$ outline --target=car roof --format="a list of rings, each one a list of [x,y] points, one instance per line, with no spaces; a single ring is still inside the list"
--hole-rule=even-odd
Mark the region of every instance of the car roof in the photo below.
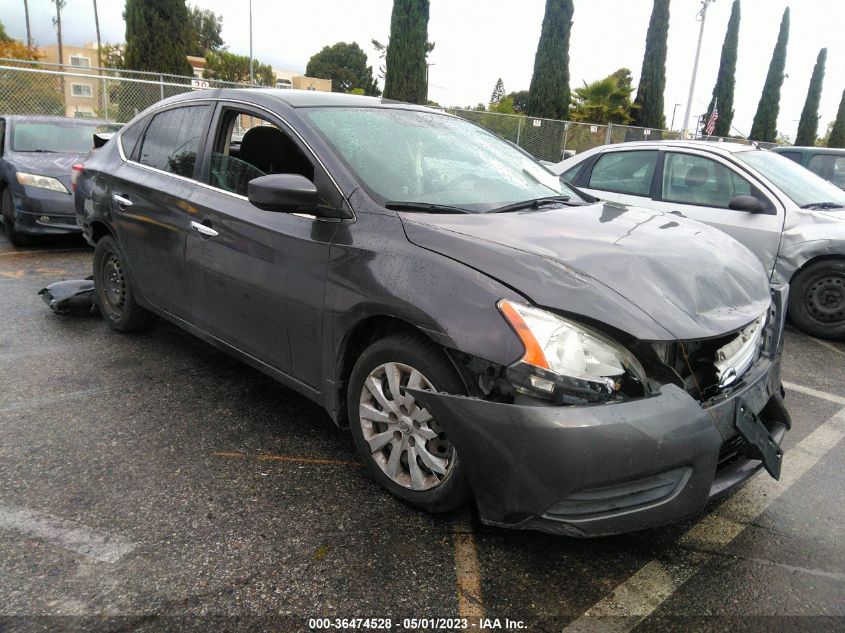
[[[433,112],[437,110],[423,106],[377,97],[372,97],[342,93],[291,89],[259,88],[225,88],[194,91],[174,96],[156,104],[158,105],[188,100],[217,99],[245,100],[263,103],[274,100],[294,108],[317,107],[372,107],[410,109]]]
[[[81,118],[60,116],[42,115],[0,115],[1,118],[11,121],[31,121],[36,122],[40,121],[47,122],[57,122],[86,125],[94,124],[99,125],[112,125],[119,126],[121,124],[100,119],[90,118]]]
[[[781,147],[773,148],[773,151],[779,152],[795,152],[803,154],[818,154],[845,155],[845,148],[832,148],[809,146],[783,146]]]
[[[760,149],[755,145],[736,142],[717,142],[694,140],[663,140],[661,141],[634,141],[601,146],[601,149],[607,149],[611,147],[638,148],[651,148],[670,147],[700,150],[723,154],[733,154],[739,152],[756,150]]]

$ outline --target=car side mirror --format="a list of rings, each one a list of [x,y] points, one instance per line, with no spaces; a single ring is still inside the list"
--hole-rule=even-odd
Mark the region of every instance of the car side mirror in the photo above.
[[[731,210],[743,211],[751,213],[761,213],[765,211],[764,206],[758,198],[750,195],[738,195],[731,199],[728,206]]]
[[[314,213],[318,204],[318,194],[316,186],[304,176],[297,174],[271,174],[248,181],[247,196],[250,203],[263,210],[288,213],[294,213],[301,212]]]

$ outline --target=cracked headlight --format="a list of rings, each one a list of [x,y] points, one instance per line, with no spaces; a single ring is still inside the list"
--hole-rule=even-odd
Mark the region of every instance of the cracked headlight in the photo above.
[[[625,348],[592,330],[544,310],[502,299],[496,305],[520,338],[525,348],[525,355],[512,367],[516,370],[508,375],[516,389],[550,397],[561,391],[589,401],[601,400],[620,392],[625,381],[633,380],[643,386],[644,372],[639,362]]]
[[[64,185],[56,178],[29,173],[17,172],[16,175],[18,182],[22,185],[46,189],[57,192],[69,194],[70,193]]]

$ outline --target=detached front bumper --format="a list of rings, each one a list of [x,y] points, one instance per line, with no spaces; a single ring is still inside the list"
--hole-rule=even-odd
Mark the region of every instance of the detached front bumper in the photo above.
[[[537,530],[582,537],[622,533],[673,522],[700,510],[710,498],[729,489],[759,471],[763,462],[746,457],[734,423],[739,401],[759,415],[778,444],[791,422],[782,402],[779,360],[762,359],[746,376],[745,385],[735,390],[728,399],[706,408],[680,388],[669,384],[656,396],[626,403],[575,407],[552,407],[512,405],[430,392],[414,392],[449,436],[466,468],[483,523],[507,527]]]
[[[773,312],[767,328],[767,343],[760,359],[728,390],[704,405],[675,384],[664,385],[656,395],[629,402],[586,406],[531,406],[500,403],[427,391],[409,390],[437,420],[455,447],[470,479],[482,521],[487,524],[583,537],[623,533],[674,522],[699,511],[709,500],[752,476],[764,463],[752,457],[756,450],[736,428],[739,406],[754,414],[765,427],[762,433],[779,444],[792,422],[783,404],[780,365],[787,287],[773,289]]]
[[[81,233],[81,229],[77,226],[74,205],[73,196],[67,194],[34,187],[25,187],[23,192],[17,190],[13,194],[13,202],[15,209],[16,230],[21,233],[32,235],[64,235]]]

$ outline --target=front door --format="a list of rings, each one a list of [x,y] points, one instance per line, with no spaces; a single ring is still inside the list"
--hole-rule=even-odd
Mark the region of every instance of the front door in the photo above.
[[[187,259],[199,293],[195,298],[198,324],[209,333],[257,359],[315,388],[321,383],[322,325],[323,298],[330,243],[338,225],[309,216],[260,210],[246,200],[247,184],[252,178],[271,173],[300,173],[315,182],[322,198],[338,206],[342,201],[324,173],[307,156],[306,151],[273,117],[261,111],[219,106],[204,166],[204,185],[197,188],[191,200],[196,224],[187,237]]]

